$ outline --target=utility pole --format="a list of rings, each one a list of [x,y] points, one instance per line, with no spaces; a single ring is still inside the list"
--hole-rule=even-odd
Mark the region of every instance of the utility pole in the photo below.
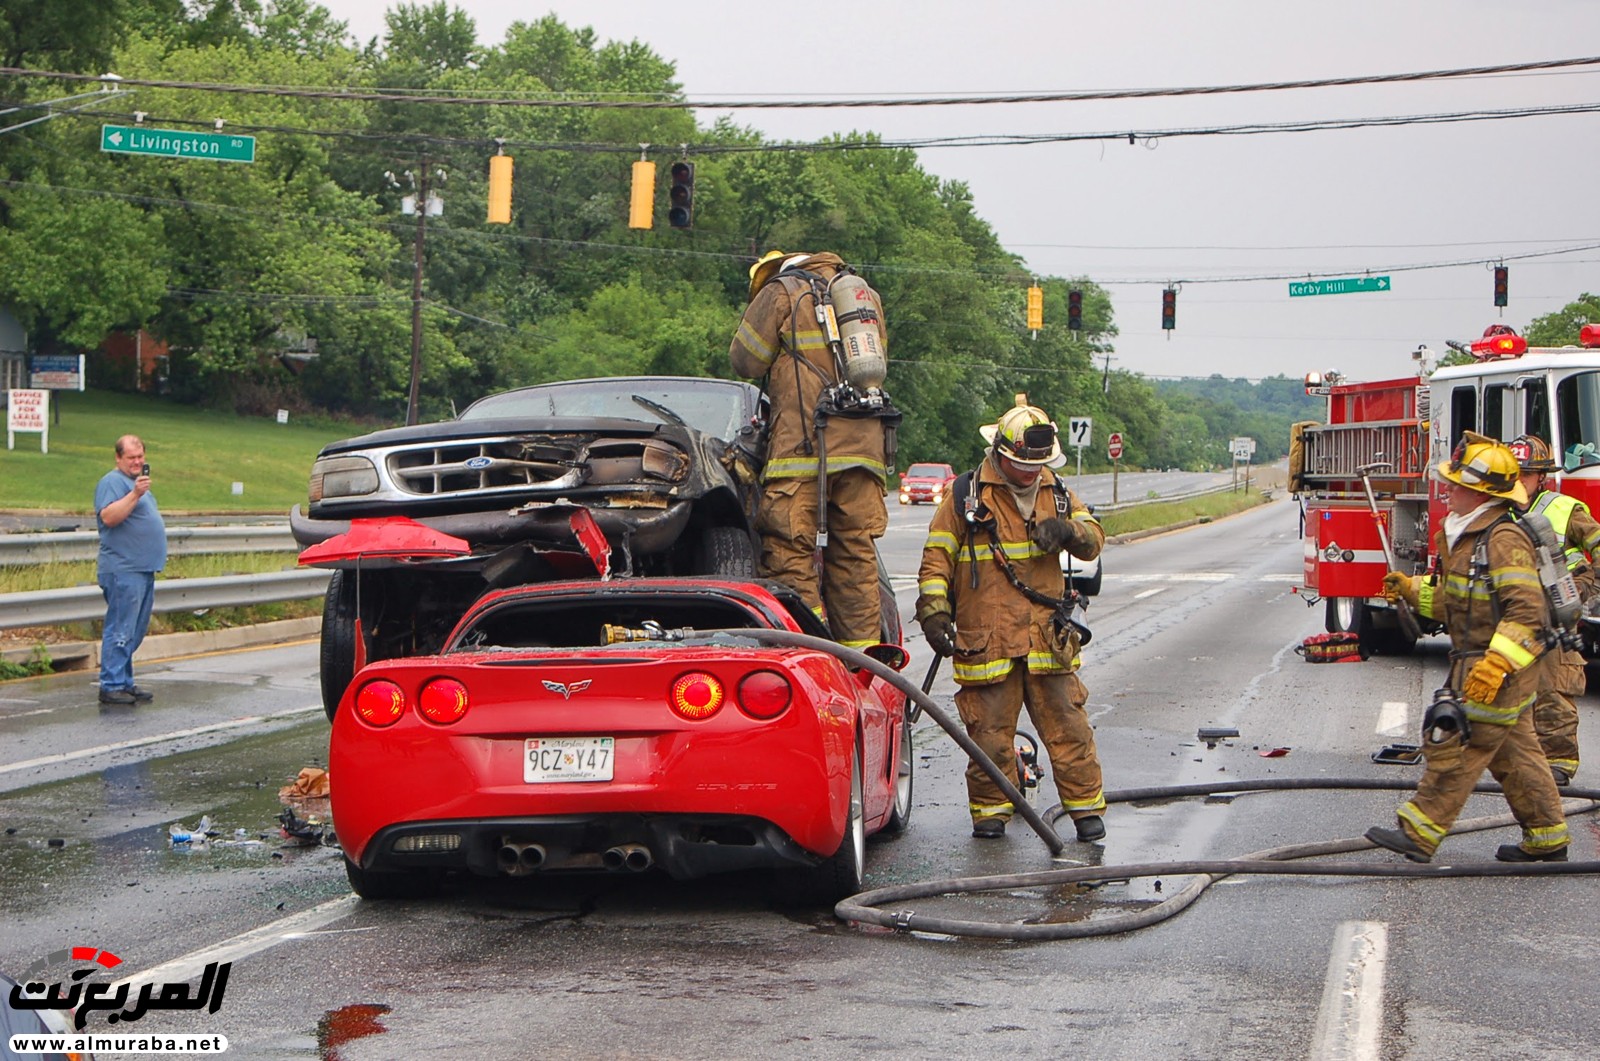
[[[414,263],[412,291],[411,338],[411,357],[409,391],[406,426],[417,425],[421,366],[422,334],[422,288],[427,216],[440,216],[443,209],[442,199],[429,193],[430,173],[427,160],[424,156],[415,174],[409,173],[417,194],[402,199],[402,212],[417,214],[417,227],[414,243]],[[441,171],[438,177],[443,180],[445,174]]]

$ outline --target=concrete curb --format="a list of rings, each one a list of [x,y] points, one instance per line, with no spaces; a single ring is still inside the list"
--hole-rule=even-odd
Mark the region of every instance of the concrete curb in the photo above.
[[[312,616],[225,629],[164,634],[147,637],[134,657],[136,662],[149,662],[205,653],[274,644],[316,637],[320,633],[321,617]],[[46,645],[55,672],[95,669],[99,667],[100,645],[99,641],[81,641]],[[19,665],[29,662],[35,649],[31,646],[0,651],[0,658]]]

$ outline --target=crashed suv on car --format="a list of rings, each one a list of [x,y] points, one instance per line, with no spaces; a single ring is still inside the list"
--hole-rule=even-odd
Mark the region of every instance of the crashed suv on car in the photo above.
[[[563,577],[706,574],[753,577],[756,553],[751,529],[766,419],[765,397],[751,383],[692,377],[629,377],[564,381],[486,396],[449,421],[383,431],[329,444],[312,465],[306,509],[295,506],[290,522],[305,564],[336,569],[325,599],[321,660],[323,701],[330,718],[356,668],[372,660],[435,652],[466,609],[487,590]]]

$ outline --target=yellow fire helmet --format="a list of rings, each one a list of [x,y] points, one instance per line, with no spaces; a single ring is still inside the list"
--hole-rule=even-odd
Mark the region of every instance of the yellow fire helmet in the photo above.
[[[749,269],[750,282],[748,292],[748,298],[753,300],[758,291],[774,276],[787,265],[797,265],[809,258],[810,254],[792,254],[777,250],[772,250],[761,256]]]
[[[1519,479],[1520,470],[1517,459],[1510,448],[1497,440],[1472,431],[1466,431],[1452,453],[1451,458],[1438,464],[1434,471],[1438,478],[1493,497],[1508,499],[1518,506],[1525,506],[1528,502],[1527,494]]]
[[[1525,433],[1508,444],[1523,472],[1554,471],[1557,467],[1549,446],[1540,436]]]
[[[997,423],[980,427],[980,435],[1001,454],[1018,464],[1043,465],[1055,468],[1065,464],[1065,457],[1060,447],[1057,427],[1041,409],[1028,404],[1026,394],[1017,394],[1015,407],[1002,414]]]

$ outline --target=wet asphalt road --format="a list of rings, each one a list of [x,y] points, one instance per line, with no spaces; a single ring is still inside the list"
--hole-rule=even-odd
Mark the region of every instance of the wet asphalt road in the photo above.
[[[675,883],[648,875],[599,878],[534,889],[497,881],[462,888],[435,902],[372,904],[350,898],[333,848],[285,848],[276,834],[277,787],[326,756],[326,725],[317,706],[314,645],[173,661],[140,672],[159,699],[147,709],[100,709],[83,673],[0,684],[1,969],[15,975],[42,955],[74,944],[110,948],[135,972],[164,966],[161,979],[195,978],[206,961],[233,961],[225,1005],[214,1016],[151,1012],[132,1031],[222,1031],[240,1057],[370,1059],[445,1053],[488,1057],[846,1058],[864,1055],[1143,1058],[1591,1056],[1600,1028],[1586,974],[1600,948],[1589,877],[1407,881],[1351,878],[1230,878],[1170,922],[1118,936],[1037,945],[903,935],[841,924],[827,912],[779,912],[748,878]],[[1291,650],[1322,618],[1290,593],[1300,562],[1295,506],[1281,502],[1218,524],[1106,550],[1105,589],[1088,614],[1096,635],[1084,667],[1108,790],[1239,777],[1417,777],[1417,768],[1373,765],[1371,751],[1413,733],[1421,705],[1444,671],[1444,644],[1428,641],[1416,657],[1309,667]],[[1067,844],[1068,865],[1227,857],[1294,842],[1349,837],[1390,819],[1400,793],[1307,792],[1113,805],[1104,844]],[[919,723],[915,814],[905,836],[869,845],[869,885],[1051,868],[1047,849],[1018,822],[1001,843],[969,839],[959,752],[928,717]],[[980,897],[917,900],[916,909],[1003,920],[1085,921],[1146,906],[1159,896],[1152,878],[1094,888],[1014,888]],[[1368,998],[1377,1038],[1319,1023],[1341,928],[1378,925],[1387,947],[1381,991]],[[904,614],[910,613],[917,555],[930,509],[893,506],[884,550]],[[189,851],[167,843],[168,825],[200,816],[267,842]],[[1451,859],[1483,859],[1514,832],[1502,829],[1449,839]],[[1572,820],[1575,858],[1595,859],[1600,837],[1592,814]],[[1200,725],[1236,725],[1242,736],[1210,748],[1194,739]],[[1583,700],[1585,748],[1600,763],[1593,698]],[[913,631],[908,673],[920,681],[930,657]],[[1464,817],[1501,813],[1503,801],[1479,795]],[[1343,857],[1388,864],[1396,857],[1370,850]],[[946,705],[953,689],[943,669],[933,692]],[[1048,779],[1038,805],[1055,801]]]

